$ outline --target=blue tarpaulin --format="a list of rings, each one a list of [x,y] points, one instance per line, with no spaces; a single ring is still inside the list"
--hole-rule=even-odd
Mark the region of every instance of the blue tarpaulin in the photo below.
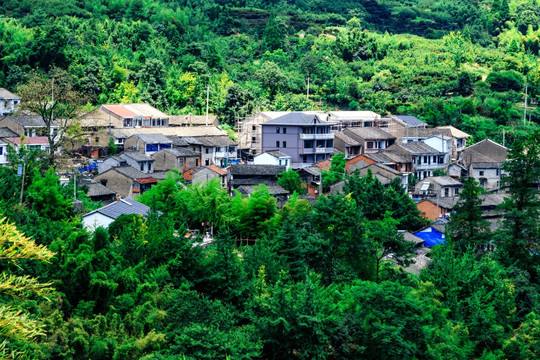
[[[444,234],[431,227],[428,227],[424,229],[413,234],[416,236],[424,240],[425,241],[424,245],[430,247],[434,247],[432,246],[443,244],[445,243],[445,239]]]

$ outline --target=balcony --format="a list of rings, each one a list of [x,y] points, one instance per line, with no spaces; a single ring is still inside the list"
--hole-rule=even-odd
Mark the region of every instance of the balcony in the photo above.
[[[304,148],[300,150],[300,154],[318,154],[333,153],[334,149],[332,148],[328,148],[322,147],[324,148]]]
[[[330,140],[334,139],[334,134],[332,133],[329,133],[325,134],[300,134],[300,139],[303,140]]]

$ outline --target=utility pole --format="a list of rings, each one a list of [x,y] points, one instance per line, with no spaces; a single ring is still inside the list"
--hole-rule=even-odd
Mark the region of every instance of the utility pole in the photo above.
[[[312,80],[309,76],[309,74],[307,80],[306,78],[307,84],[307,89],[306,96],[308,100],[309,98],[309,90],[310,80]]]
[[[26,154],[23,158],[22,171],[22,177],[21,188],[20,201],[21,206],[23,202],[24,185],[25,177],[25,168]],[[21,141],[21,146],[23,146],[22,142]]]
[[[208,126],[209,118],[209,83],[207,86],[207,91],[206,108],[206,126]]]

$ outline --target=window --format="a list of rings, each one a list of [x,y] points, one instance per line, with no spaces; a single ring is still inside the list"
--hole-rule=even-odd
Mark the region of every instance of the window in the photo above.
[[[205,159],[205,166],[209,166],[210,164],[210,163],[209,159]]]
[[[499,176],[500,174],[500,169],[496,169],[496,175]]]
[[[0,147],[0,155],[3,155],[3,147]]]
[[[140,163],[140,171],[144,172],[144,163]]]
[[[148,162],[148,170],[149,172],[152,171],[152,163],[150,162]]]
[[[252,126],[252,131],[255,131],[256,130],[256,126]]]
[[[256,141],[256,137],[254,136],[252,136],[252,142],[255,142]]]
[[[329,148],[333,148],[333,140],[327,140],[326,143],[326,147]]]
[[[276,134],[279,134],[280,132],[280,127],[276,127]]]
[[[479,171],[479,176],[484,176],[484,171]]]
[[[304,148],[313,148],[314,142],[313,144],[313,140],[305,140],[304,143]]]
[[[158,144],[147,144],[146,147],[146,152],[154,152],[158,151]]]
[[[169,149],[171,148],[171,144],[160,144],[159,147],[160,151],[162,149]]]
[[[287,147],[287,145],[286,141],[283,141],[282,147],[285,148]]]
[[[445,188],[445,197],[448,197],[449,195],[449,188]]]
[[[369,149],[373,149],[374,147],[374,143],[372,142],[367,142],[367,148]]]
[[[283,130],[283,134],[286,134],[287,132],[287,128],[284,127]]]
[[[424,158],[423,162],[426,163],[428,162],[428,156],[424,156]]]
[[[179,161],[179,167],[183,167],[184,165],[184,158],[180,158]]]
[[[205,148],[205,153],[208,154],[209,154],[209,148]]]
[[[99,143],[100,138],[98,137],[96,137],[95,140],[96,143]]]
[[[276,141],[276,147],[279,148],[280,142],[278,141]]]

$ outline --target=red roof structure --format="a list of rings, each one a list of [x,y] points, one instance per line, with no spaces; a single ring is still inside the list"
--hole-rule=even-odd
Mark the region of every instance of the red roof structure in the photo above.
[[[25,145],[34,145],[49,144],[49,142],[48,138],[44,137],[26,137],[22,140]],[[18,138],[5,138],[5,140],[13,144],[20,145],[21,145],[21,138],[17,137]]]

